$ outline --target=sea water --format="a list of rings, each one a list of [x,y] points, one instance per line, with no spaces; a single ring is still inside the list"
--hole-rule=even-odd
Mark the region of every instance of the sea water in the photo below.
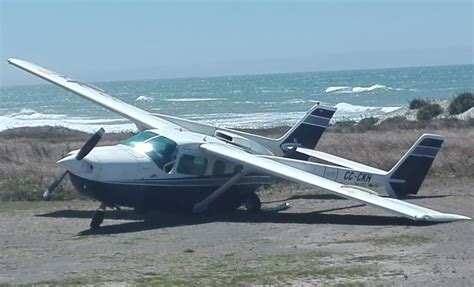
[[[425,67],[297,73],[212,77],[208,78],[167,79],[132,81],[102,82],[91,83],[113,96],[151,112],[177,116],[212,125],[240,128],[262,128],[293,124],[312,106],[319,102],[338,107],[334,120],[358,119],[373,116],[378,117],[404,106],[413,98],[432,99],[449,99],[461,92],[474,90],[474,64],[453,66]],[[2,87],[0,94],[0,130],[24,126],[62,126],[84,131],[94,131],[103,126],[109,132],[134,130],[135,126],[130,122],[82,98],[46,82],[44,85]]]

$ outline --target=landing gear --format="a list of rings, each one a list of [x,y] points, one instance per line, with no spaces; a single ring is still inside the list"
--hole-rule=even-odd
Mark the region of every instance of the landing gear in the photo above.
[[[105,217],[105,215],[106,205],[102,203],[96,211],[95,211],[91,221],[90,226],[91,229],[95,229],[99,228],[101,224],[102,224]]]
[[[248,211],[254,213],[260,212],[261,210],[261,202],[259,198],[254,192],[250,193],[248,198],[245,200],[244,205],[247,210]]]

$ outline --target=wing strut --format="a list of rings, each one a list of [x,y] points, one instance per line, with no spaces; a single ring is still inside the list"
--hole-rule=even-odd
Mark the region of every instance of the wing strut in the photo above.
[[[193,206],[193,212],[195,213],[199,213],[203,212],[207,210],[209,205],[210,204],[215,201],[218,197],[226,191],[242,178],[245,174],[245,170],[244,169],[242,170],[236,174],[225,183],[203,200],[197,203]]]

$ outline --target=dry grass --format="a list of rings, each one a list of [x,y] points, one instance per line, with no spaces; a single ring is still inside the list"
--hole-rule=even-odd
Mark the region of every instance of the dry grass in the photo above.
[[[37,200],[41,199],[42,194],[47,187],[52,181],[61,171],[56,161],[66,156],[69,151],[78,149],[86,142],[90,135],[86,133],[71,130],[64,128],[43,127],[39,128],[22,128],[7,130],[0,133],[0,200]],[[70,199],[79,197],[78,193],[74,191],[72,186],[68,180],[59,187],[59,191],[55,195],[55,199]],[[99,145],[110,145],[115,144],[122,139],[128,137],[130,134],[111,134],[105,136]]]
[[[430,133],[444,135],[446,139],[437,157],[434,162],[430,174],[458,177],[470,177],[474,175],[474,147],[473,143],[474,133],[474,128],[458,128],[454,129],[431,129],[417,130],[369,131],[362,133],[350,133],[344,134],[327,132],[323,136],[316,149],[387,170],[391,168],[400,158],[414,143],[423,133]]]
[[[21,128],[0,132],[0,200],[39,200],[43,192],[60,171],[56,161],[63,157],[70,151],[80,148],[91,135],[62,128],[43,127],[45,128]],[[463,128],[431,128],[420,130],[415,129],[411,130],[372,130],[361,133],[350,132],[346,133],[326,132],[318,145],[319,150],[385,169],[391,168],[413,143],[425,132],[440,134],[447,138],[434,164],[430,175],[440,175],[452,177],[474,177],[474,147],[473,143],[474,129],[470,127]],[[74,190],[67,179],[55,196],[56,199],[70,199],[80,197]],[[115,144],[130,134],[108,134],[98,145],[108,145]],[[255,131],[261,134],[275,136],[284,133],[285,127],[273,129]]]

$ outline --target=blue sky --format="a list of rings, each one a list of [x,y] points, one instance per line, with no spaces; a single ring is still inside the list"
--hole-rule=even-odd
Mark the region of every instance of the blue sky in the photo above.
[[[125,1],[46,1],[0,0],[0,57],[0,85],[12,85],[37,83],[32,77],[6,64],[6,58],[13,57],[29,60],[75,78],[92,81],[185,77],[332,70],[456,64],[473,64],[473,1],[343,1],[285,2],[281,1],[239,2],[185,2]]]

